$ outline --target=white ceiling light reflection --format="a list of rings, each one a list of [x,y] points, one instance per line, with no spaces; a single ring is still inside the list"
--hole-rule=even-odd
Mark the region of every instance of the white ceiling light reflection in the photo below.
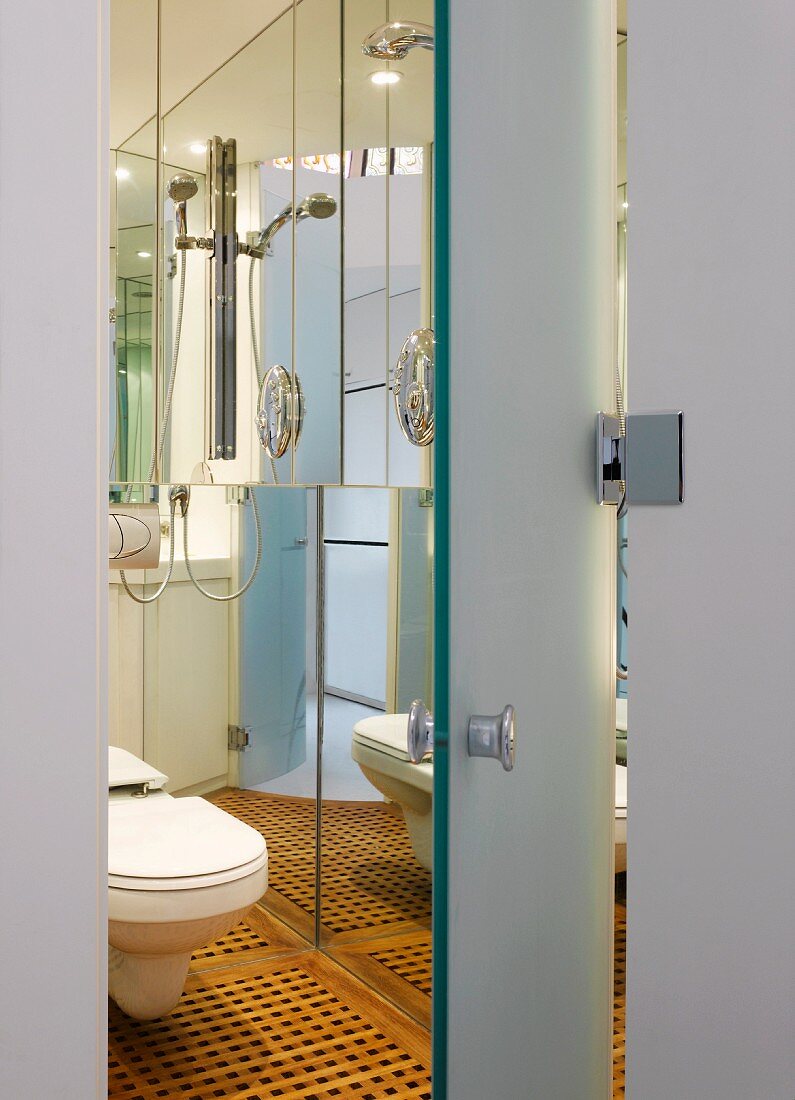
[[[400,81],[402,74],[397,70],[378,70],[370,74],[369,78],[372,83],[379,86],[388,85],[394,85]]]

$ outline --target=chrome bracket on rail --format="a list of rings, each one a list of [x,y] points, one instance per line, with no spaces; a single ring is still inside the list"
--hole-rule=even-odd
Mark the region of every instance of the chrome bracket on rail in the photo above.
[[[620,505],[625,498],[627,504],[681,504],[684,500],[684,455],[683,414],[680,410],[649,413],[634,413],[626,415],[626,431],[623,435],[618,415],[601,412],[597,414],[597,476],[596,499],[599,504]]]

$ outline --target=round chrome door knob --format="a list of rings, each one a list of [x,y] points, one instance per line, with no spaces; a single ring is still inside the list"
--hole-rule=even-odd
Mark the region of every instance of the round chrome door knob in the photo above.
[[[468,752],[470,757],[484,757],[498,759],[506,771],[513,770],[515,759],[515,711],[513,705],[507,705],[498,716],[472,716],[469,721],[468,730]]]
[[[434,720],[424,703],[420,700],[415,700],[412,704],[409,712],[407,728],[407,751],[411,762],[415,764],[421,763],[426,754],[432,750],[433,740]]]

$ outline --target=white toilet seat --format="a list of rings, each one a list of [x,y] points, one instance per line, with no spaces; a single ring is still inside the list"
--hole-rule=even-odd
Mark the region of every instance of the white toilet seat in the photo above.
[[[109,885],[117,889],[157,891],[188,890],[224,884],[251,874],[268,862],[265,839],[254,829],[201,798],[189,797],[176,799],[164,794],[153,794],[143,798],[129,798],[111,801],[109,812],[108,861]]]

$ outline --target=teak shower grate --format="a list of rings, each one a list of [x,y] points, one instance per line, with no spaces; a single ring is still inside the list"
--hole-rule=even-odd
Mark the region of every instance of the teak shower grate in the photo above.
[[[149,1023],[133,1022],[111,1004],[110,1021],[109,1096],[143,1100],[191,1096],[207,1100],[216,1097],[270,1098],[320,1100],[345,1097],[375,1100],[390,1096],[431,1100],[429,1035],[318,952],[310,952],[249,965],[218,969],[190,976],[182,1002],[169,1018]]]
[[[325,941],[359,933],[375,935],[385,928],[394,931],[406,925],[429,927],[431,914],[431,875],[416,861],[403,818],[386,803],[324,802],[322,808],[321,921]],[[269,847],[269,889],[263,903],[310,939],[315,911],[316,807],[314,800],[274,796],[250,791],[226,790],[212,796],[212,801],[262,833]]]

